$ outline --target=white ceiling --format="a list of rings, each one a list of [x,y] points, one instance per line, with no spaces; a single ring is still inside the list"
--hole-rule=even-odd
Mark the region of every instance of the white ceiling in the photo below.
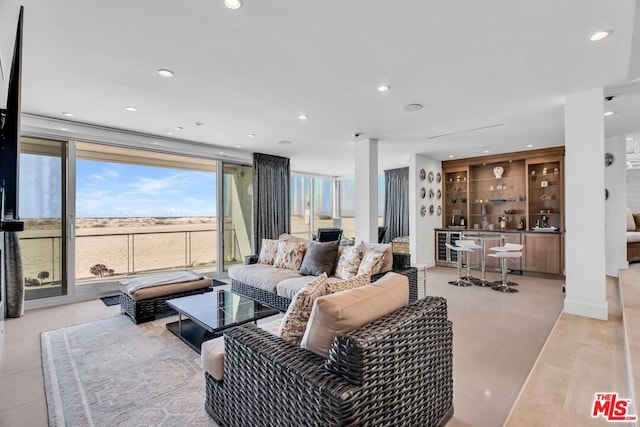
[[[74,112],[76,121],[165,136],[171,130],[174,138],[291,157],[293,170],[335,175],[353,173],[353,132],[380,139],[380,169],[398,167],[408,160],[410,153],[422,153],[445,161],[452,153],[456,158],[527,149],[527,143],[539,148],[564,144],[563,96],[603,86],[620,94],[604,107],[617,112],[606,120],[607,136],[640,131],[640,92],[633,85],[618,87],[628,82],[634,24],[635,0],[540,0],[532,2],[501,0],[468,1],[296,0],[247,0],[240,11],[225,10],[221,0],[114,0],[101,2],[81,0],[1,0],[0,27],[0,60],[7,63],[7,25],[19,2],[25,6],[22,111],[61,119],[62,111]],[[611,36],[597,43],[587,41],[590,35],[601,29],[614,30]],[[417,112],[402,112],[407,103],[421,103],[426,108]],[[156,73],[159,68],[172,69],[176,76],[167,80]],[[430,137],[499,124],[488,129],[435,138]],[[381,94],[376,88],[385,82],[392,90]],[[136,106],[139,112],[124,111],[125,106]],[[310,116],[305,122],[296,117],[303,113]],[[293,141],[292,145],[278,145],[281,140]]]

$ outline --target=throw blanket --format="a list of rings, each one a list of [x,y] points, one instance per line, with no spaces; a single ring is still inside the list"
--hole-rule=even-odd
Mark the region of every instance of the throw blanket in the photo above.
[[[204,276],[201,275],[189,270],[178,271],[133,278],[121,280],[120,283],[130,294],[132,294],[141,289],[169,284],[181,283],[204,279]]]

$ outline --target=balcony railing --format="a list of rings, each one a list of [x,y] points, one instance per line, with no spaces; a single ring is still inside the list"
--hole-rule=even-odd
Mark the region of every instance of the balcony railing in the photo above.
[[[100,277],[90,271],[97,264],[104,265],[108,275],[128,275],[179,268],[208,267],[215,266],[217,258],[217,230],[213,228],[199,230],[169,231],[147,231],[115,233],[95,233],[76,235],[75,275],[78,282],[86,281]],[[62,238],[58,236],[46,236],[41,230],[38,236],[21,236],[23,263],[26,278],[44,283],[53,283],[62,281]],[[225,229],[225,241],[230,243],[226,246],[225,261],[230,263],[237,262],[241,257],[235,229]]]

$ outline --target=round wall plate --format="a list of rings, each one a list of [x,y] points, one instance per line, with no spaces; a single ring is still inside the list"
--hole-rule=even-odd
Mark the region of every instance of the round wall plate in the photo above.
[[[430,200],[433,199],[434,195],[435,195],[433,190],[431,189],[429,189],[428,196]]]
[[[437,208],[437,214],[439,217],[442,213],[442,209],[440,205]]]
[[[426,178],[426,173],[425,169],[421,169],[420,172],[420,180],[424,181]]]
[[[423,186],[420,190],[420,196],[421,198],[425,198],[426,196],[426,191],[424,187]]]
[[[441,182],[442,177],[440,172],[439,171],[436,175],[436,182],[439,183]]]
[[[428,176],[428,180],[430,183],[433,182],[434,178],[435,177],[433,172],[431,171],[429,171]]]
[[[441,199],[442,193],[440,189],[438,189],[436,193],[436,195],[437,199]]]
[[[427,209],[425,205],[422,205],[420,209],[420,214],[423,218],[426,215]]]
[[[607,152],[606,154],[605,152],[605,167],[611,166],[614,162],[615,157],[614,156],[612,153]]]
[[[432,203],[429,207],[429,214],[432,215],[434,214],[435,210],[435,208],[433,204]]]

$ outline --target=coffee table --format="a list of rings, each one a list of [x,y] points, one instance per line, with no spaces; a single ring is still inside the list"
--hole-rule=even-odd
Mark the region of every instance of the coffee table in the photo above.
[[[178,321],[166,324],[167,329],[178,337],[193,349],[199,353],[202,342],[221,336],[224,329],[259,320],[279,313],[279,310],[264,306],[257,302],[224,289],[211,292],[167,300],[167,304],[178,312]]]

